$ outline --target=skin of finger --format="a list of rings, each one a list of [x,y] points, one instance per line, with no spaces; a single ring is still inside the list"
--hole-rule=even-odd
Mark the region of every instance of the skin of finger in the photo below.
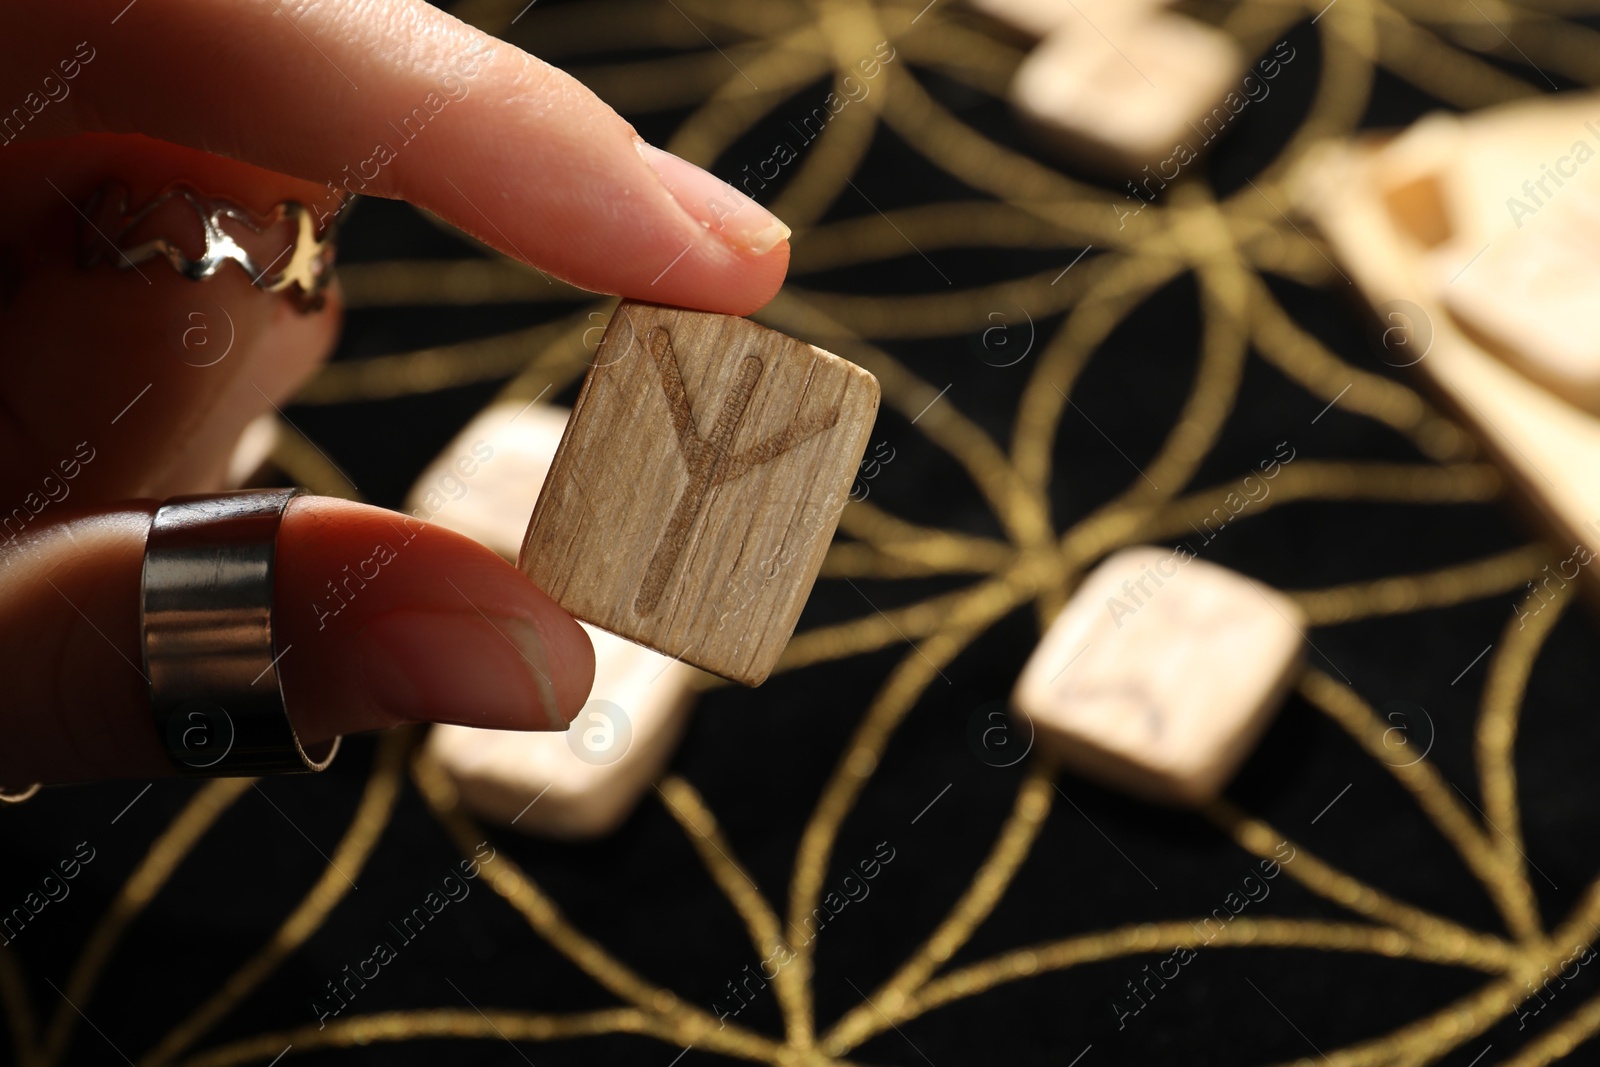
[[[147,261],[135,272],[104,264],[84,270],[74,262],[79,217],[73,206],[109,178],[125,182],[139,195],[150,195],[178,176],[260,212],[287,198],[306,195],[303,183],[239,163],[140,137],[96,135],[5,148],[10,164],[0,176],[0,203],[34,200],[35,210],[0,218],[0,239],[22,262],[20,278],[0,319],[0,443],[0,514],[11,515],[19,505],[37,513],[39,500],[109,501],[209,487],[244,423],[312,372],[334,343],[339,320],[337,302],[326,311],[300,316],[283,296],[254,288],[238,264],[227,263],[207,281],[187,281],[162,260]]]
[[[303,497],[292,502],[279,533],[275,616],[280,648],[295,647],[280,660],[280,675],[296,726],[307,742],[399,722],[375,703],[360,670],[352,669],[363,629],[394,611],[434,611],[465,617],[497,651],[518,655],[499,631],[505,619],[531,624],[543,643],[560,716],[569,723],[586,701],[595,675],[593,649],[586,633],[565,611],[497,555],[470,539],[402,514],[329,498]],[[473,679],[461,676],[462,704],[428,708],[429,720],[522,729],[541,728],[541,713],[530,707],[520,720],[485,724],[465,696]],[[455,666],[443,657],[429,669],[449,673]]]
[[[334,345],[343,306],[337,282],[327,292],[327,305],[320,311],[308,314],[298,311],[289,300],[279,297],[268,326],[245,351],[232,351],[222,358],[242,360],[243,366],[209,408],[189,439],[189,445],[152,491],[159,496],[215,490],[221,487],[234,449],[246,424],[257,416],[288,405],[296,392],[319,368]],[[205,329],[216,333],[216,345],[227,342],[226,323],[213,323],[207,315]],[[300,432],[285,422],[282,432],[293,434]],[[197,350],[210,359],[209,344]]]
[[[183,0],[137,5],[109,27],[122,3],[97,1],[65,8],[45,5],[20,9],[0,74],[0,92],[25,93],[57,62],[84,42],[96,55],[80,72],[65,107],[44,109],[23,136],[88,129],[135,131],[217,152],[338,189],[411,200],[496,247],[584,288],[733,314],[746,314],[771,300],[787,269],[787,245],[759,257],[732,247],[685,212],[638,154],[634,130],[574,78],[420,0],[333,3]]]
[[[8,635],[0,647],[0,683],[9,698],[0,703],[0,783],[67,782],[116,777],[158,777],[174,773],[153,728],[141,658],[138,608],[143,548],[156,503],[145,500],[102,513],[67,506],[52,520],[43,520],[0,551],[0,631]]]
[[[139,591],[144,549],[156,502],[140,500],[101,512],[69,507],[0,549],[0,631],[9,635],[0,648],[0,683],[9,698],[0,704],[0,784],[166,776],[174,773],[153,726],[140,643]],[[394,608],[459,610],[464,604],[497,618],[519,618],[531,624],[545,641],[553,684],[562,715],[575,717],[593,681],[593,651],[586,634],[570,617],[498,557],[467,539],[391,512],[329,499],[302,497],[292,502],[279,529],[275,583],[275,625],[280,677],[291,720],[304,743],[395,724],[398,720],[373,705],[354,662],[353,646],[363,626]],[[368,559],[380,538],[396,545],[396,556],[322,629],[312,605],[329,580],[345,578],[344,566]]]

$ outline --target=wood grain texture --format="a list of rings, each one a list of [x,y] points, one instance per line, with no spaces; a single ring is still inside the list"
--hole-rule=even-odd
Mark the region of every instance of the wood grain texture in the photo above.
[[[1382,317],[1403,300],[1420,324],[1409,340],[1427,353],[1411,365],[1507,475],[1515,495],[1539,521],[1566,562],[1600,556],[1600,420],[1581,408],[1587,393],[1577,381],[1553,382],[1548,373],[1562,362],[1534,352],[1544,331],[1513,336],[1520,359],[1471,326],[1526,316],[1528,310],[1503,306],[1529,295],[1525,287],[1477,286],[1477,300],[1503,305],[1463,318],[1454,312],[1463,302],[1454,292],[1483,263],[1470,261],[1486,242],[1509,258],[1524,255],[1513,246],[1527,237],[1538,217],[1517,228],[1505,201],[1580,137],[1600,149],[1600,137],[1584,124],[1600,111],[1600,99],[1592,94],[1567,94],[1497,108],[1465,119],[1430,117],[1387,144],[1362,143],[1333,146],[1307,159],[1293,177],[1295,199],[1328,238],[1347,273]],[[1423,178],[1442,198],[1447,229],[1436,242],[1418,237],[1415,198],[1392,195]],[[1593,566],[1577,566],[1572,573],[1542,580],[1547,589],[1579,579],[1592,602],[1600,605],[1600,575]],[[1547,325],[1578,346],[1594,331],[1559,311],[1568,301],[1560,295]],[[1562,238],[1560,226],[1533,236],[1532,252]],[[1539,214],[1559,224],[1561,199],[1548,199]],[[1565,227],[1565,241],[1585,241],[1587,228]],[[1546,388],[1520,370],[1536,373],[1554,388]],[[1559,190],[1582,198],[1581,187]]]
[[[1198,560],[1184,549],[1141,547],[1115,553],[1090,574],[1051,626],[1026,665],[1012,696],[1014,708],[1031,722],[1038,745],[1081,774],[1148,799],[1177,804],[1202,804],[1218,795],[1279,707],[1301,655],[1305,622],[1299,609],[1283,595],[1222,567]]]
[[[873,376],[845,360],[740,318],[623,301],[609,322],[528,528],[518,563],[524,573],[577,618],[748,686],[763,682],[791,637],[846,500],[875,418],[880,392]]]
[[[565,733],[486,730],[462,726],[435,726],[428,735],[427,750],[477,815],[530,835],[564,839],[589,839],[609,834],[625,820],[670,759],[692,707],[697,670],[589,625],[585,627],[595,648],[595,680],[588,703]],[[407,498],[406,509],[414,515],[473,538],[514,563],[532,511],[571,415],[565,408],[516,400],[496,402],[474,418],[421,474]]]

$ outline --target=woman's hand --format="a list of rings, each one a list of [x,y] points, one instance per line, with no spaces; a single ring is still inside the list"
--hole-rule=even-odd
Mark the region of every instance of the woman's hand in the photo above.
[[[79,231],[94,242],[85,208],[96,190],[115,181],[140,205],[176,179],[260,213],[296,200],[327,220],[350,193],[409,199],[505,252],[584,288],[741,315],[774,295],[788,263],[787,229],[761,207],[698,168],[642,143],[624,121],[569,76],[416,0],[323,3],[264,0],[89,0],[71,5],[28,5],[11,12],[0,46],[0,631],[0,782],[9,786],[172,771],[151,720],[138,628],[141,555],[156,500],[218,488],[233,444],[250,419],[288,400],[333,347],[340,315],[336,285],[322,311],[302,315],[285,296],[258,289],[235,263],[196,283],[158,259],[120,270],[108,239],[96,268],[77,265]],[[594,668],[588,640],[574,621],[511,568],[473,542],[378,509],[315,497],[292,502],[279,532],[276,588],[279,668],[291,718],[304,742],[421,719],[516,729],[562,728],[585,701]],[[181,341],[196,311],[230,319],[234,339],[226,357],[205,367]],[[378,576],[349,586],[348,574],[379,555]]]

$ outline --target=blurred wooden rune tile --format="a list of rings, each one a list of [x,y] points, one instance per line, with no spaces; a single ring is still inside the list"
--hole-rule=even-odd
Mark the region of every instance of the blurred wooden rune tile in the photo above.
[[[255,418],[246,425],[231,453],[224,479],[224,486],[230,489],[251,487],[271,471],[273,453],[277,450],[281,434],[279,416],[274,412],[269,412]]]
[[[519,400],[494,402],[471,421],[417,479],[406,500],[405,509],[414,516],[472,538],[514,564],[530,516],[571,413],[565,408]]]
[[[587,625],[596,652],[595,681],[590,700],[566,733],[502,731],[439,725],[430,731],[427,751],[453,780],[464,801],[481,816],[530,834],[560,838],[602,837],[622,823],[670,759],[693,701],[694,668]],[[570,415],[564,408],[515,400],[496,402],[471,421],[419,477],[407,499],[408,512],[474,539],[514,562],[531,513]]]
[[[1014,708],[1031,721],[1039,746],[1082,775],[1155,801],[1198,805],[1215,797],[1238,768],[1280,704],[1300,659],[1305,621],[1297,606],[1283,595],[1224,568],[1195,559],[1186,549],[1143,547],[1118,551],[1087,577],[1029,659],[1012,695]]]
[[[1586,327],[1587,308],[1600,286],[1600,167],[1587,166],[1600,152],[1597,98],[1587,95],[1579,103],[1550,98],[1462,117],[1443,113],[1426,117],[1370,158],[1369,178],[1387,210],[1388,222],[1415,262],[1418,283],[1443,304],[1455,322],[1479,347],[1578,406],[1600,413],[1600,334]]]
[[[605,837],[622,824],[668,763],[684,730],[693,698],[694,669],[595,628],[585,627],[595,645],[596,681],[589,700],[566,733],[486,730],[452,725],[435,726],[430,732],[426,751],[452,779],[463,800],[480,816],[528,834],[563,839]]]
[[[868,440],[878,405],[879,389],[872,375],[841,358],[741,318],[623,301],[607,326],[528,528],[518,563],[525,574],[576,617],[747,686],[763,682],[786,646],[820,567]]]
[[[1043,38],[1067,22],[1077,20],[1101,21],[1106,19],[1129,21],[1135,16],[1152,14],[1167,6],[1169,0],[967,0],[971,6],[996,20],[1007,24],[1032,37]]]
[[[1600,332],[1590,326],[1591,310],[1600,294],[1600,165],[1590,165],[1600,151],[1600,99],[1590,94],[1577,103],[1542,99],[1536,106],[1496,109],[1467,121],[1451,118],[1459,137],[1453,157],[1433,160],[1445,204],[1446,240],[1426,254],[1443,302],[1454,319],[1485,349],[1570,402],[1600,413]]]
[[[1443,291],[1445,306],[1487,351],[1572,403],[1591,412],[1600,412],[1600,331],[1594,327],[1594,310],[1600,303],[1600,203],[1578,199],[1584,194],[1574,189],[1570,199],[1553,204],[1547,214],[1513,237],[1488,244],[1480,257]]]
[[[1296,204],[1326,235],[1336,256],[1389,331],[1407,341],[1403,360],[1380,350],[1395,366],[1411,366],[1508,475],[1510,486],[1552,535],[1563,556],[1575,546],[1600,555],[1600,420],[1594,416],[1600,377],[1585,313],[1600,296],[1600,272],[1593,260],[1595,186],[1600,180],[1600,95],[1566,93],[1484,110],[1466,117],[1430,116],[1395,138],[1326,145],[1303,162],[1290,178]],[[1600,573],[1582,567],[1591,597],[1600,597]]]
[[[1133,5],[1134,12],[1106,13],[1095,19],[1080,14],[1060,24],[1019,66],[1010,96],[1024,116],[1073,153],[1099,165],[1134,171],[1167,159],[1180,166],[1194,156],[1173,158],[1179,146],[1209,139],[1201,127],[1216,108],[1224,116],[1212,137],[1233,119],[1233,111],[1221,107],[1245,62],[1233,40],[1221,31],[1186,16],[1161,14],[1139,17],[1144,5]]]

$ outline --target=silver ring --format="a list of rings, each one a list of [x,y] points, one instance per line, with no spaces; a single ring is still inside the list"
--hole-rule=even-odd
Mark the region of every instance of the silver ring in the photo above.
[[[37,794],[42,787],[42,783],[35,783],[22,790],[13,792],[0,785],[0,804],[20,804],[30,799]]]
[[[330,763],[340,745],[338,737],[308,753],[297,738],[287,714],[276,664],[288,648],[277,649],[274,636],[273,588],[276,536],[285,507],[300,489],[274,489],[170,498],[157,509],[144,552],[141,598],[141,637],[156,730],[179,774],[190,777],[228,777],[320,771]]]
[[[272,292],[287,292],[303,312],[320,308],[333,275],[337,224],[350,200],[341,201],[337,210],[314,219],[312,211],[296,200],[279,202],[266,216],[259,216],[229,199],[207,195],[185,182],[173,182],[137,210],[130,209],[128,191],[116,182],[102,184],[83,206],[77,228],[79,264],[87,269],[103,261],[125,270],[160,257],[187,279],[201,281],[210,278],[229,261],[237,264],[256,287]],[[170,230],[187,223],[190,213],[198,227],[190,240],[200,253],[191,259]],[[188,211],[162,212],[167,204],[183,204]],[[316,223],[325,222],[319,237]]]

